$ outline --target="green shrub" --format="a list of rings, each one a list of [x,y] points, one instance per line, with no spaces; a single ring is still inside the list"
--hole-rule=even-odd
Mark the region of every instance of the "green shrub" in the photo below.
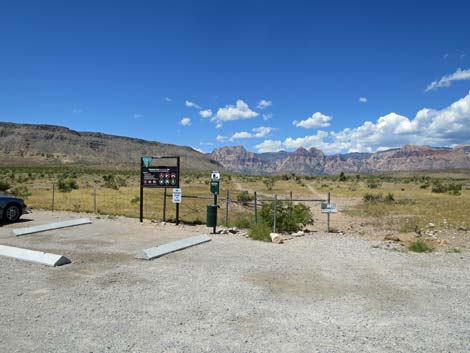
[[[437,180],[433,182],[433,183],[431,191],[433,193],[448,193],[452,195],[460,195],[462,190],[462,184],[454,183],[444,184],[443,185],[441,181]]]
[[[259,222],[256,224],[252,224],[249,231],[249,237],[255,240],[265,241],[267,242],[271,242],[270,234],[272,229],[269,225],[263,222]]]
[[[11,185],[6,181],[0,180],[0,191],[5,191],[11,188]]]
[[[284,203],[281,201],[277,201],[276,227],[278,232],[292,232],[300,230],[304,226],[308,224],[312,224],[313,222],[309,208],[305,205],[300,203],[294,205],[290,203]],[[263,205],[260,213],[260,217],[263,223],[267,224],[271,229],[273,226],[274,212],[273,207],[275,202],[271,202]]]
[[[271,191],[273,188],[275,184],[275,182],[274,178],[266,178],[268,179],[264,179],[263,182],[265,185],[268,191]]]
[[[75,179],[69,178],[67,179],[60,179],[58,182],[58,189],[62,192],[70,192],[73,190],[78,189],[78,185]]]
[[[237,201],[243,202],[242,203],[243,205],[247,205],[248,203],[249,202],[253,200],[253,197],[247,192],[249,191],[243,191],[237,195]]]
[[[411,243],[408,248],[411,251],[420,253],[425,252],[432,252],[433,250],[433,248],[424,242],[420,240],[418,240],[416,241]]]
[[[370,202],[380,202],[384,201],[384,199],[382,193],[376,193],[378,194],[370,193],[365,193],[363,196],[363,201],[367,203]]]
[[[250,227],[252,223],[251,219],[251,215],[247,213],[240,213],[242,214],[237,214],[236,219],[231,222],[235,227],[243,229],[250,228]]]
[[[382,185],[379,182],[374,179],[369,179],[367,183],[367,187],[370,189],[374,189],[379,187]]]
[[[25,199],[30,196],[32,195],[27,187],[23,185],[19,185],[12,189],[12,191],[13,195]]]
[[[390,203],[395,201],[394,194],[389,192],[385,197],[384,201],[387,203]]]
[[[342,171],[339,176],[339,181],[342,182],[347,181],[347,178],[344,172]]]

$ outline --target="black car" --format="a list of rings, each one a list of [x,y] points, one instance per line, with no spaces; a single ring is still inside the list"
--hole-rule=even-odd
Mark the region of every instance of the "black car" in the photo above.
[[[5,222],[15,222],[24,214],[30,213],[25,204],[23,200],[24,199],[4,195],[0,195],[0,221]]]

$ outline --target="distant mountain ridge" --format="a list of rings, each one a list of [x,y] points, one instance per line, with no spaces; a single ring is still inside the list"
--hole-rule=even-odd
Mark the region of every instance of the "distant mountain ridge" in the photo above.
[[[343,171],[349,173],[366,173],[400,171],[470,169],[470,146],[461,146],[453,148],[406,145],[401,147],[374,153],[354,153],[327,155],[317,148],[300,148],[293,152],[284,151],[267,153],[258,153],[248,152],[243,146],[229,146],[216,149],[211,153],[203,154],[189,147],[93,132],[79,132],[61,126],[47,125],[21,124],[0,122],[0,165],[89,165],[110,168],[137,168],[140,156],[147,155],[181,155],[182,169],[201,170],[212,170],[223,169],[229,171],[250,174],[275,174],[291,172],[301,175],[335,175]]]
[[[336,175],[343,171],[349,173],[366,173],[400,171],[435,170],[462,169],[470,169],[470,146],[462,146],[453,148],[406,145],[402,147],[373,153],[358,153],[338,154],[327,156],[320,150],[315,148],[306,149],[300,148],[291,153],[283,151],[275,153],[254,153],[246,151],[243,146],[223,147],[215,150],[209,155],[211,159],[219,162],[225,169],[235,172],[254,174],[271,174],[293,172],[299,175]]]
[[[189,147],[173,145],[133,138],[92,132],[78,132],[65,127],[50,125],[20,124],[0,122],[0,165],[69,165],[73,164],[102,166],[108,168],[115,168],[121,166],[138,168],[141,156],[180,155],[182,168],[194,170],[206,170],[221,169],[220,164],[211,160],[208,156]]]

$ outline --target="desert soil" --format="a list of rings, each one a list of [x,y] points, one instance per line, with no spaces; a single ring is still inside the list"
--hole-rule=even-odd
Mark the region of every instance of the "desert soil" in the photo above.
[[[238,235],[214,235],[211,242],[151,261],[138,260],[133,257],[136,250],[211,231],[205,227],[154,223],[125,218],[91,217],[94,224],[18,237],[10,237],[10,229],[87,216],[73,213],[36,211],[19,224],[0,226],[0,244],[63,254],[72,260],[72,264],[53,268],[0,257],[0,352],[455,352],[470,352],[470,252],[420,254],[387,250],[379,240],[367,240],[351,231],[344,234],[327,234],[320,230],[292,239],[281,245],[254,241]]]

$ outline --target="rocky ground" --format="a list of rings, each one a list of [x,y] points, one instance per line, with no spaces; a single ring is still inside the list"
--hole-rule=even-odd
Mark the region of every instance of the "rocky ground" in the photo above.
[[[146,222],[142,226],[136,219],[91,217],[94,224],[14,238],[8,235],[12,228],[46,223],[81,216],[74,213],[37,211],[18,224],[0,227],[0,243],[62,254],[70,258],[73,264],[51,268],[0,257],[0,352],[364,352],[470,352],[470,257],[468,251],[457,252],[438,251],[426,254],[387,250],[383,239],[366,239],[353,228],[338,226],[344,233],[326,234],[320,224],[309,233],[278,244],[258,242],[230,232],[213,236],[211,242],[151,261],[134,259],[136,250],[207,232],[205,226],[183,226]]]

